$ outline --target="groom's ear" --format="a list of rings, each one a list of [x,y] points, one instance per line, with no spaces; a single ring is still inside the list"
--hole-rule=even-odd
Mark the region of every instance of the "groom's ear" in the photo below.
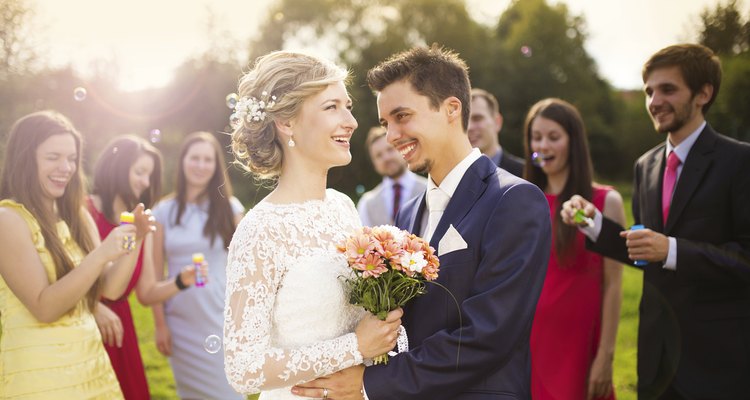
[[[451,97],[446,98],[443,102],[445,108],[449,123],[452,123],[457,120],[461,119],[462,104],[460,100],[454,96],[449,96]]]

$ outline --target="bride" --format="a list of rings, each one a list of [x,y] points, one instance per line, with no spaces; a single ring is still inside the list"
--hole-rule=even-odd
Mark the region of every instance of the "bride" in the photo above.
[[[251,71],[242,77],[239,84],[239,98],[233,118],[232,148],[238,161],[258,178],[278,180],[275,189],[246,215],[238,226],[229,248],[224,333],[226,374],[229,382],[238,392],[250,394],[262,391],[261,399],[301,399],[290,392],[293,385],[331,374],[388,351],[395,346],[402,310],[392,311],[384,322],[350,303],[340,277],[350,272],[344,257],[336,251],[336,246],[360,225],[358,214],[351,200],[343,194],[325,187],[329,168],[350,164],[350,140],[357,124],[351,113],[351,102],[345,86],[349,74],[325,59],[300,53],[279,51],[260,57]],[[337,396],[324,389],[323,398]]]

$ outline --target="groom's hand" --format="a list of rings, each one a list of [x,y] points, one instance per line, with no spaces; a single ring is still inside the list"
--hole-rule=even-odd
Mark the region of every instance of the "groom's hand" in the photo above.
[[[358,365],[340,371],[333,374],[310,381],[293,387],[291,392],[297,396],[313,398],[324,398],[324,389],[327,389],[327,399],[338,400],[360,400],[364,399],[362,390],[364,369],[364,365]]]

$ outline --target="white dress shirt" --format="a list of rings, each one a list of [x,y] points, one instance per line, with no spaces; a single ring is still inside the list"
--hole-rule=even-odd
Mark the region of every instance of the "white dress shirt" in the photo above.
[[[481,152],[476,148],[473,148],[471,152],[448,173],[439,186],[434,181],[430,175],[428,175],[427,186],[427,193],[433,188],[439,188],[451,198],[452,198],[461,180],[471,165],[482,156]],[[420,232],[424,235],[428,224],[429,208],[426,208],[422,216]],[[432,227],[433,231],[436,227]]]

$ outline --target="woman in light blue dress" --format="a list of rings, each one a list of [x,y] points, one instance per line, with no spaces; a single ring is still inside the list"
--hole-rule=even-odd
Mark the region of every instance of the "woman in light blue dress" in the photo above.
[[[158,277],[162,277],[165,262],[170,277],[178,273],[183,266],[191,263],[193,253],[202,253],[208,266],[207,283],[202,287],[192,287],[182,291],[165,303],[154,307],[157,349],[163,354],[169,357],[179,397],[191,399],[244,399],[228,385],[224,370],[224,356],[220,348],[206,347],[206,339],[213,334],[218,341],[222,336],[226,275],[227,247],[237,224],[244,212],[243,206],[232,194],[232,189],[224,168],[225,164],[221,146],[211,133],[195,132],[186,137],[181,147],[175,191],[159,203],[153,210],[158,226],[155,242],[154,259]]]

